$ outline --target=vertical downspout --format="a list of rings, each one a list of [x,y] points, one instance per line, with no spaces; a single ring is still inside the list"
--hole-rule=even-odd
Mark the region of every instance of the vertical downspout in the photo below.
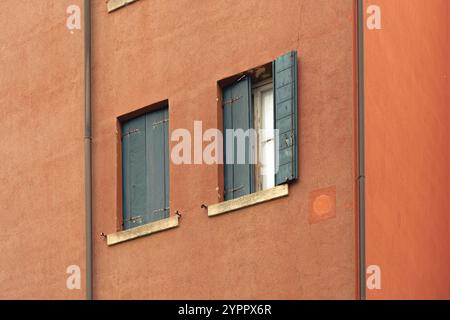
[[[358,14],[357,23],[358,33],[357,31],[358,55],[358,160],[358,191],[359,213],[358,211],[359,219],[359,284],[360,300],[366,300],[366,261],[365,238],[365,126],[364,121],[365,117],[364,108],[365,108],[364,75],[364,0],[358,0],[357,7]]]
[[[86,300],[92,300],[92,149],[92,136],[91,131],[92,127],[91,118],[91,13],[90,0],[84,0],[84,70],[85,92],[85,113],[84,136],[85,162],[85,246],[85,258],[86,264],[85,268],[86,272]]]

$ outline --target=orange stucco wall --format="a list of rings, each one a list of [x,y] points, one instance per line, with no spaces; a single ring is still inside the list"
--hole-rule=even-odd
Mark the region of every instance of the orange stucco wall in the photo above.
[[[105,0],[94,0],[93,5],[93,80],[94,262],[94,298],[356,298],[355,220],[355,119],[354,0],[211,1],[190,1],[140,0],[111,14],[107,14]],[[83,73],[83,30],[67,30],[67,6],[83,1],[2,0],[0,4],[0,146],[2,161],[0,167],[0,298],[84,298],[84,272]],[[300,94],[299,123],[300,181],[291,186],[288,197],[210,219],[200,205],[218,202],[220,167],[204,165],[170,166],[170,202],[172,213],[179,210],[183,216],[179,228],[109,247],[99,234],[116,232],[120,210],[120,174],[117,138],[117,117],[165,99],[169,100],[170,128],[192,128],[194,120],[202,120],[204,129],[218,126],[220,116],[217,101],[217,82],[224,78],[271,61],[290,50],[298,50],[300,59]],[[324,194],[334,199],[333,212],[321,218],[310,216],[315,207],[310,202]],[[82,270],[82,290],[67,290],[66,267],[77,264]]]
[[[187,1],[141,0],[108,15],[104,0],[93,1],[93,20],[94,298],[356,298],[355,201],[355,93],[354,0],[212,1],[197,2]],[[67,6],[83,1],[57,0],[49,4],[39,0],[0,1],[0,153],[2,160],[0,167],[0,298],[61,298],[78,299],[84,297],[83,30],[69,31],[66,26]],[[365,2],[381,6],[382,30],[366,30],[366,226],[367,264],[382,267],[382,290],[368,290],[368,298],[450,298],[450,229],[450,3],[446,0],[378,0]],[[194,120],[202,120],[204,129],[218,126],[220,122],[216,81],[268,62],[290,50],[298,50],[300,59],[300,96],[299,123],[300,181],[291,186],[288,197],[210,219],[200,205],[219,202],[217,188],[221,189],[220,167],[204,165],[170,166],[170,204],[172,212],[179,210],[183,216],[179,228],[109,247],[99,234],[115,232],[121,212],[117,117],[168,98],[171,129],[193,127]],[[323,194],[336,198],[335,211],[324,219],[312,215],[312,199]],[[66,267],[77,264],[82,270],[82,290],[66,289]]]
[[[366,172],[367,192],[366,196],[367,218],[367,264],[380,265],[382,272],[382,290],[368,290],[368,297],[372,299],[385,298],[450,298],[450,183],[449,179],[450,165],[449,62],[449,1],[445,0],[378,0],[365,3],[380,5],[382,14],[382,30],[366,30],[366,135],[367,165]]]
[[[101,298],[355,298],[354,133],[354,75],[353,0],[215,1],[163,1],[143,0],[110,14],[106,14],[104,1],[95,2],[93,9],[94,75],[93,82],[94,133],[94,297]],[[116,232],[119,177],[117,167],[117,117],[165,99],[169,100],[170,130],[181,128],[192,129],[194,120],[201,120],[205,129],[217,126],[220,117],[217,106],[217,81],[265,63],[290,50],[298,50],[300,58],[300,181],[292,185],[288,197],[210,219],[201,204],[218,203],[217,188],[220,184],[218,167],[205,165],[170,166],[170,204],[172,212],[179,210],[183,216],[179,228],[110,247],[99,234]],[[335,186],[336,190],[336,217],[314,224],[309,223],[309,198],[312,191]]]
[[[66,290],[66,267],[76,264],[84,270],[83,133],[83,32],[77,29],[72,35],[66,26],[66,8],[71,4],[82,4],[79,0],[63,1],[15,0],[0,2],[0,217],[0,298],[84,298],[83,290]]]

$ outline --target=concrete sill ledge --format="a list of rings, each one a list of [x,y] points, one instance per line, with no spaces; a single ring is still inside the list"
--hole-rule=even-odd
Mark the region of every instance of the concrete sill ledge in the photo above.
[[[289,191],[288,184],[284,184],[273,188],[261,191],[238,198],[220,203],[211,205],[208,206],[208,216],[214,216],[237,210],[243,208],[265,202],[282,197],[287,196]]]
[[[127,241],[152,234],[158,232],[178,227],[179,223],[179,216],[174,216],[169,218],[161,220],[141,226],[134,228],[111,234],[107,235],[107,245],[110,246],[123,242]]]
[[[136,1],[138,0],[109,0],[107,3],[107,9],[109,13],[114,11],[131,3]]]

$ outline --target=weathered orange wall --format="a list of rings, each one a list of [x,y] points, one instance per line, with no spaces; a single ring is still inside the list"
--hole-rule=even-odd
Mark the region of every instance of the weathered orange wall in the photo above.
[[[376,0],[365,4],[378,4],[382,11],[382,30],[367,30],[365,43],[366,55],[366,149],[367,163],[366,172],[367,192],[366,196],[367,264],[380,265],[382,272],[382,290],[368,290],[369,299],[388,298],[450,298],[450,183],[449,179],[450,165],[450,152],[449,48],[448,30],[450,25],[448,0]]]
[[[197,3],[190,1],[142,0],[108,15],[104,1],[94,1],[94,72],[93,90],[94,124],[94,294],[96,298],[355,298],[354,134],[353,5],[352,0],[212,1]],[[369,298],[450,298],[449,238],[450,194],[450,80],[450,5],[448,0],[376,0],[383,12],[382,30],[366,32],[367,263],[382,266],[382,291],[368,291]],[[83,128],[83,30],[72,33],[66,28],[66,7],[82,1],[1,0],[0,6],[0,155],[3,159],[0,168],[0,298],[84,298],[84,290],[66,290],[66,267],[74,263],[84,269]],[[116,117],[158,101],[169,98],[171,128],[192,127],[193,120],[203,120],[205,128],[216,126],[218,117],[216,103],[218,80],[269,61],[291,49],[300,51],[300,181],[292,186],[289,197],[215,218],[208,218],[199,204],[217,202],[218,168],[213,166],[171,166],[171,208],[184,214],[179,228],[108,248],[99,234],[116,231],[118,175],[116,144]],[[308,200],[315,190],[336,185],[336,218],[310,225]]]
[[[187,1],[142,0],[108,15],[104,0],[93,2],[94,228],[94,298],[355,298],[354,133],[354,0],[215,1]],[[76,30],[72,35],[66,27],[66,8],[81,1],[8,0],[0,2],[0,153],[3,159],[0,169],[0,298],[84,298],[84,285],[83,62],[83,30]],[[202,120],[205,128],[216,127],[219,118],[216,99],[218,80],[270,61],[294,48],[300,52],[300,181],[291,186],[289,197],[211,219],[199,205],[218,202],[219,168],[215,166],[171,166],[171,209],[180,211],[183,217],[179,228],[110,247],[99,234],[116,232],[118,204],[117,117],[164,99],[169,99],[171,129],[182,127],[192,128],[194,120]],[[312,225],[310,221],[310,198],[321,193],[325,193],[336,196],[336,217]],[[74,263],[82,268],[82,290],[68,290],[66,268]]]
[[[0,298],[83,298],[84,290],[67,290],[66,285],[66,268],[70,265],[78,265],[84,270],[83,131],[83,32],[77,29],[72,35],[66,26],[66,8],[72,4],[82,4],[80,0],[62,1],[22,0],[0,1],[0,202]]]
[[[96,1],[93,10],[93,34],[94,184],[94,298],[355,298],[354,133],[354,37],[353,0],[215,1],[180,1],[141,0],[110,14],[106,14],[104,1]],[[170,128],[193,128],[193,120],[202,120],[204,128],[216,127],[218,120],[216,81],[271,61],[279,55],[295,48],[300,53],[300,181],[291,186],[289,197],[210,219],[200,205],[217,203],[218,170],[216,166],[170,166],[170,203],[172,212],[179,210],[183,216],[179,228],[109,247],[100,235],[116,231],[118,181],[116,133],[117,117],[159,101],[169,99]],[[311,191],[336,185],[336,217],[317,224],[309,224],[309,196]]]

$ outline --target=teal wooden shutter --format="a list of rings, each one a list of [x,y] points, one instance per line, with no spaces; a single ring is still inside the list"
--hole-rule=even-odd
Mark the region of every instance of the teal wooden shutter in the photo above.
[[[157,110],[126,122],[122,127],[122,162],[123,184],[123,220],[124,230],[169,217],[169,168],[168,133],[168,112],[166,108]]]
[[[146,162],[145,145],[146,138],[145,117],[141,117],[131,120],[124,124],[122,130],[122,152],[123,174],[123,186],[124,226],[125,230],[142,224],[142,215],[146,210],[147,183],[145,177]]]
[[[168,114],[167,109],[160,109],[155,111],[151,112],[146,115],[146,143],[147,165],[147,186],[148,190],[147,201],[147,211],[144,219],[144,223],[148,223],[169,217],[168,192],[168,165],[169,161],[168,156],[168,138],[167,134],[168,126]]]
[[[273,64],[274,92],[275,120],[275,129],[278,129],[279,137],[276,147],[276,162],[278,166],[278,170],[275,177],[275,183],[278,185],[294,180],[298,178],[298,153],[297,149],[298,141],[298,122],[297,118],[298,88],[298,74],[297,52],[292,51],[276,59]]]
[[[237,143],[235,137],[233,142],[229,141],[226,132],[227,129],[235,130],[240,129],[246,131],[253,127],[252,125],[253,121],[251,102],[251,81],[249,77],[244,77],[243,79],[223,89],[223,107],[224,129],[224,194],[225,200],[234,199],[253,192],[253,166],[251,163],[248,150],[250,146],[249,139],[246,139],[246,159],[245,164],[237,164]],[[227,144],[233,143],[233,152],[232,163],[227,163]]]

